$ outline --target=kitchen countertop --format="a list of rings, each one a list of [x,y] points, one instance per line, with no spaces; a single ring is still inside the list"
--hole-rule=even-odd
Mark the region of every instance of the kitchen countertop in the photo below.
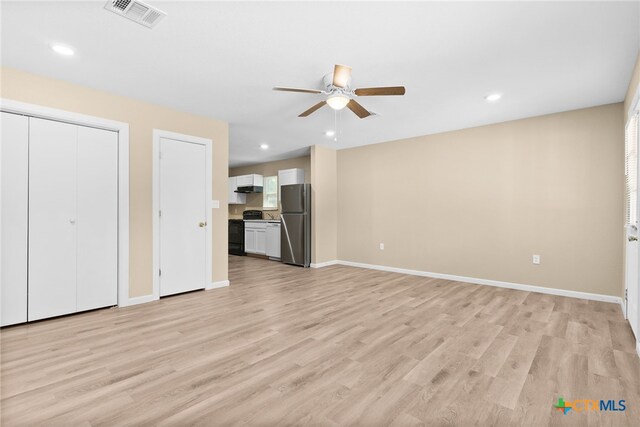
[[[281,223],[280,219],[256,219],[254,220],[243,220],[246,222],[258,222],[275,223]]]

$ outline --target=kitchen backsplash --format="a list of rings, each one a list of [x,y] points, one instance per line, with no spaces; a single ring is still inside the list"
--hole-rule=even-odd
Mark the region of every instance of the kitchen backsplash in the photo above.
[[[229,206],[229,219],[242,219],[242,214],[244,210],[263,210],[263,219],[271,219],[268,214],[272,215],[277,220],[280,216],[280,209],[270,209],[266,210],[261,206],[251,206],[248,204],[246,205],[233,205]]]

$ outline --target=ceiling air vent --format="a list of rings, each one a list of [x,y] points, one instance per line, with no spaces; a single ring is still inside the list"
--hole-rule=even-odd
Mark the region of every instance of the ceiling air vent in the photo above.
[[[156,24],[166,16],[166,13],[139,0],[108,0],[105,5],[105,9],[131,20],[146,27],[151,28],[155,27]]]

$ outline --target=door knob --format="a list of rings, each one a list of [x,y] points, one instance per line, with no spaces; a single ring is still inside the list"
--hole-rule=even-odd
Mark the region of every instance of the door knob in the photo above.
[[[206,227],[207,223],[205,222],[200,222],[199,225],[199,227],[204,228],[202,227]]]
[[[637,241],[639,239],[635,236],[629,236],[628,239],[629,242]]]

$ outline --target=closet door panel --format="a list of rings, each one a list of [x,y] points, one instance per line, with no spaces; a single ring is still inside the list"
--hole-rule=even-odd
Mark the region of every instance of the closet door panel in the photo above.
[[[27,321],[27,260],[28,174],[28,145],[29,121],[27,117],[3,112],[1,116],[2,131],[1,135],[0,152],[2,178],[1,185],[1,245],[0,310],[1,315],[0,325],[4,326]]]
[[[31,118],[30,123],[29,162],[29,237],[28,320],[34,320],[76,312],[76,172],[77,126],[53,121]]]
[[[117,305],[117,269],[118,207],[118,134],[115,132],[79,126],[78,130],[77,203],[78,210],[77,217],[77,311]]]

